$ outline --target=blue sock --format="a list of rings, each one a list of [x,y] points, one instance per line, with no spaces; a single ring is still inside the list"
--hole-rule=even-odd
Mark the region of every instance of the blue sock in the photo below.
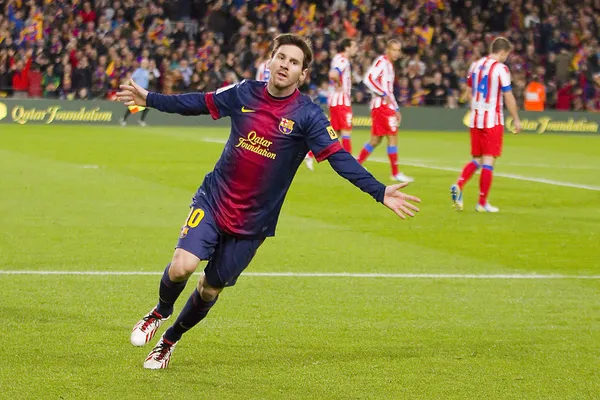
[[[165,318],[171,315],[173,311],[173,305],[185,287],[187,282],[187,280],[180,282],[174,282],[170,280],[168,273],[171,264],[168,264],[165,270],[159,286],[159,301],[157,307],[157,312],[164,318]]]
[[[202,299],[197,289],[192,294],[173,325],[165,332],[165,338],[171,342],[176,342],[181,339],[182,335],[193,327],[205,318],[211,308],[216,302],[218,299],[218,295],[213,301],[207,302]]]

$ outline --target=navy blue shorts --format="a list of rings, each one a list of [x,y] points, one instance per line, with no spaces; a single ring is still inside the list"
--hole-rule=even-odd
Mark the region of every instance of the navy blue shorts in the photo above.
[[[209,260],[204,270],[206,282],[212,287],[221,288],[234,285],[240,275],[250,263],[260,245],[264,242],[264,238],[254,239],[249,239],[232,236],[221,231],[217,226],[210,208],[202,196],[195,196],[189,215],[183,227],[176,247],[183,249],[193,254],[202,260]]]

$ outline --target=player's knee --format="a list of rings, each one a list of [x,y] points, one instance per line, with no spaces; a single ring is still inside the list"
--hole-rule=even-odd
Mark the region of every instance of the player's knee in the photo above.
[[[482,164],[485,165],[491,165],[493,166],[495,161],[495,157],[494,156],[484,155],[482,158]]]
[[[370,144],[374,147],[378,146],[381,143],[382,137],[375,136],[370,139]]]
[[[176,249],[171,264],[169,271],[169,276],[171,280],[175,281],[182,281],[187,279],[194,273],[197,268],[200,261],[198,257],[184,250],[180,249]]]
[[[219,294],[222,290],[222,288],[216,288],[211,286],[207,284],[205,280],[202,280],[199,284],[199,292],[202,299],[203,300],[208,302],[209,301],[213,301]]]

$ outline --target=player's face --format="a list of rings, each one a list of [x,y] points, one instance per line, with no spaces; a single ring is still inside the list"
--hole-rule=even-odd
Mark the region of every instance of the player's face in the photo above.
[[[276,88],[280,90],[287,88],[293,85],[299,85],[299,83],[305,79],[307,73],[307,69],[303,70],[302,67],[304,56],[302,51],[299,47],[292,45],[281,45],[274,55],[270,65],[271,73],[271,78]]]
[[[358,50],[358,48],[357,43],[353,41],[354,42],[351,42],[350,50],[349,51],[349,55],[350,57],[354,57],[356,54]]]
[[[399,44],[391,44],[388,48],[388,55],[391,60],[394,61],[398,60],[401,54],[401,45]]]

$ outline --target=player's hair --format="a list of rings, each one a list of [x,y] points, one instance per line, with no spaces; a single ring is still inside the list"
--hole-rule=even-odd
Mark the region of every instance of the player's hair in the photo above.
[[[494,39],[490,47],[490,53],[493,54],[497,53],[504,50],[505,51],[512,51],[513,47],[512,43],[506,38],[504,37],[496,37],[498,38]]]
[[[396,39],[391,39],[387,42],[386,49],[388,49],[393,45],[402,45],[400,41]]]
[[[311,64],[313,60],[313,52],[312,52],[310,40],[303,37],[299,35],[286,33],[278,35],[274,40],[273,45],[273,49],[271,54],[271,58],[274,58],[275,54],[279,48],[283,45],[292,45],[297,47],[301,49],[304,55],[303,63],[302,68],[304,70],[308,68]]]
[[[338,44],[338,51],[340,52],[344,52],[347,48],[351,47],[351,46],[354,41],[353,39],[349,38],[343,38]]]

